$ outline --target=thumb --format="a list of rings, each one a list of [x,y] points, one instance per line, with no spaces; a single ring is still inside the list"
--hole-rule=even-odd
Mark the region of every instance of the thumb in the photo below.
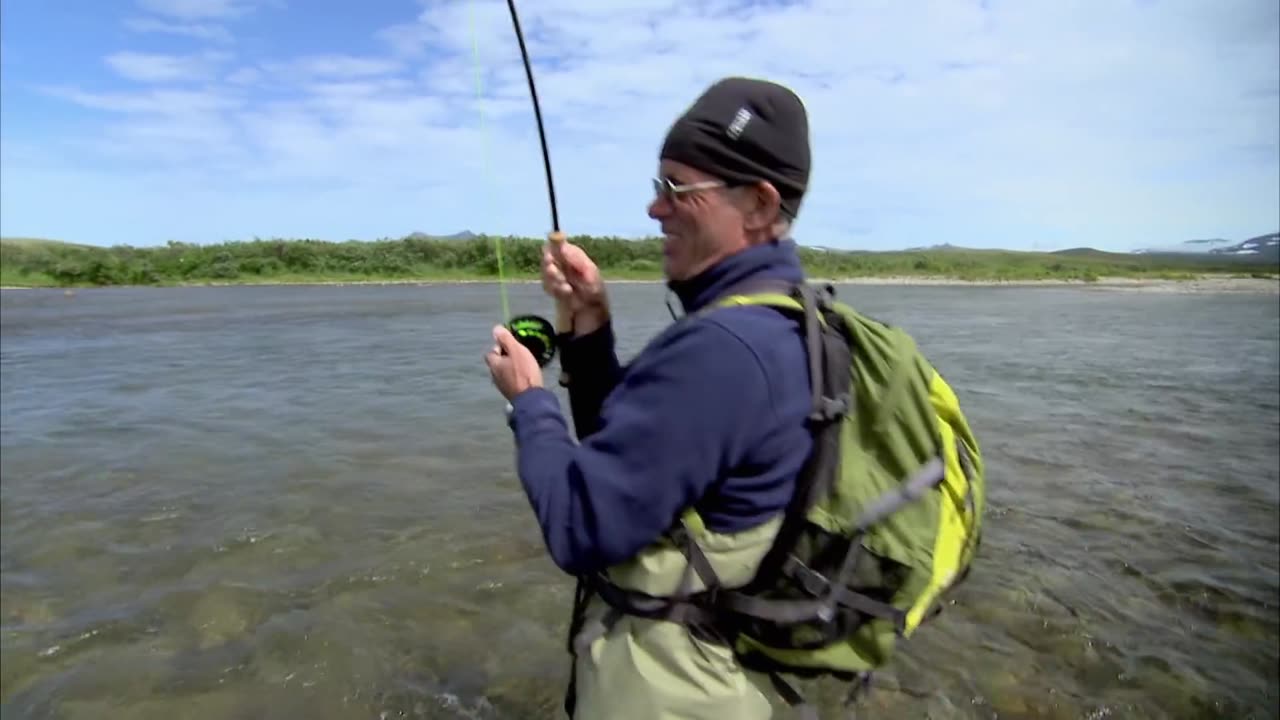
[[[509,354],[513,345],[519,345],[518,341],[510,331],[504,325],[496,325],[493,329],[493,337],[500,347]]]
[[[571,244],[566,243],[559,248],[560,258],[563,266],[575,275],[581,277],[586,273],[590,265],[590,261],[585,252],[580,248]]]
[[[494,338],[507,356],[514,356],[521,353],[528,354],[530,351],[504,326],[498,325],[494,327],[493,334]]]

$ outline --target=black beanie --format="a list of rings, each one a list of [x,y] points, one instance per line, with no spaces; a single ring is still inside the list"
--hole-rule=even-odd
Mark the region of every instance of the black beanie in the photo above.
[[[782,211],[793,218],[797,215],[810,174],[810,152],[807,113],[800,98],[787,88],[772,82],[732,76],[714,83],[673,123],[659,156],[689,165],[731,183],[750,183],[760,180],[769,181],[780,193]]]

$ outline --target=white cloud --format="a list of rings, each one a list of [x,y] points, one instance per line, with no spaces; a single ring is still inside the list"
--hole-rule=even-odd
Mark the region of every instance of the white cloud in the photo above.
[[[106,64],[124,78],[145,83],[158,83],[208,79],[216,67],[227,59],[227,55],[219,53],[206,53],[183,56],[135,52],[116,52],[105,57]]]
[[[226,28],[218,25],[198,23],[171,22],[154,18],[126,18],[123,23],[128,29],[141,33],[154,33],[181,36],[221,43],[233,43],[233,37]]]
[[[321,77],[361,77],[378,76],[392,73],[400,69],[400,65],[397,61],[375,58],[363,58],[344,55],[325,55],[302,58],[297,64],[299,69],[306,74]]]
[[[171,35],[222,44],[232,44],[236,40],[224,23],[243,20],[262,7],[283,8],[283,0],[137,0],[137,8],[152,15],[143,17],[129,16],[122,18],[122,25],[135,33]]]
[[[570,232],[635,235],[654,230],[643,212],[656,151],[669,122],[712,80],[729,74],[774,77],[799,91],[811,113],[814,173],[798,229],[801,241],[830,246],[900,247],[946,241],[974,245],[1093,245],[1126,248],[1196,236],[1237,236],[1274,231],[1279,224],[1280,41],[1274,2],[1123,4],[1067,0],[1055,3],[969,2],[958,0],[782,3],[542,0],[519,6],[546,123],[563,223]],[[103,163],[132,155],[132,171],[192,173],[190,164],[207,161],[200,185],[211,207],[229,204],[228,193],[301,184],[290,203],[307,204],[321,183],[339,204],[343,189],[375,206],[349,203],[351,216],[393,218],[402,231],[471,229],[537,235],[548,229],[542,164],[524,71],[505,2],[423,1],[415,15],[370,35],[375,51],[285,55],[274,45],[270,56],[170,55],[123,51],[107,59],[116,71],[136,81],[193,83],[184,91],[60,87],[58,97],[105,114],[93,147]],[[150,0],[141,4],[175,23],[252,22],[250,3],[185,0]],[[241,234],[250,236],[268,219],[245,209]],[[295,234],[325,232],[300,226]]]
[[[207,112],[211,113],[230,110],[236,107],[239,102],[231,94],[212,91],[178,90],[156,89],[141,91],[98,93],[58,87],[46,89],[49,94],[72,102],[87,108],[117,113],[153,114],[185,117],[191,113]]]
[[[138,0],[138,5],[156,14],[183,20],[226,19],[238,17],[250,11],[254,4],[251,0]]]

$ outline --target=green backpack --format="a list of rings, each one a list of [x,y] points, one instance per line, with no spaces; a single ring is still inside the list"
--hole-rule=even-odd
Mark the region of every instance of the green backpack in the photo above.
[[[866,682],[870,672],[888,663],[898,639],[910,636],[924,620],[942,609],[943,593],[965,578],[980,541],[985,500],[985,478],[980,449],[952,390],[906,332],[868,317],[835,300],[833,289],[802,285],[789,293],[732,294],[714,306],[763,304],[800,317],[808,348],[812,384],[814,445],[779,535],[753,581],[744,588],[718,591],[714,604],[732,615],[736,649],[747,666],[770,672],[784,697],[794,705],[803,701],[777,674],[781,671],[804,676],[828,674]]]
[[[815,442],[773,545],[746,587],[722,588],[709,559],[691,538],[689,529],[702,522],[691,508],[668,533],[667,541],[680,549],[707,589],[678,597],[654,597],[622,589],[596,576],[579,585],[578,606],[589,589],[627,613],[685,623],[694,632],[730,643],[745,667],[767,673],[782,697],[809,719],[817,712],[783,676],[834,676],[854,683],[849,700],[868,685],[871,672],[889,662],[899,638],[906,638],[943,607],[943,593],[965,578],[980,541],[986,484],[979,447],[951,388],[926,359],[907,333],[868,317],[835,300],[833,289],[804,284],[787,288],[733,292],[697,314],[735,305],[766,305],[799,318],[807,342],[813,406],[809,419]]]

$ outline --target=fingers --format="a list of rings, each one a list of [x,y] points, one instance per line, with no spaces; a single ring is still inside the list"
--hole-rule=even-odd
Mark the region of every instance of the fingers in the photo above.
[[[542,267],[545,278],[552,282],[565,282],[565,277],[564,272],[559,262],[548,252],[544,254]]]
[[[549,235],[550,242],[544,249],[544,262],[548,257],[567,271],[579,271],[591,265],[591,261],[581,248],[567,241],[563,233],[554,232]]]
[[[549,242],[543,249],[542,283],[545,291],[560,302],[579,303],[596,301],[602,291],[599,273],[597,267],[584,250],[566,240],[563,233],[555,232],[549,234]]]
[[[551,255],[549,250],[544,255],[542,271],[542,283],[545,291],[560,300],[568,300],[572,295],[573,289],[559,263]]]
[[[528,348],[523,346],[508,328],[502,325],[496,325],[492,331],[495,345],[486,355],[486,363],[489,368],[493,383],[508,400],[530,388],[542,386],[542,374],[536,359]]]
[[[502,353],[509,357],[517,357],[525,355],[532,359],[532,354],[504,325],[496,325],[493,330],[493,335],[498,347],[496,349]]]
[[[559,231],[548,234],[548,244],[544,250],[544,255],[551,258],[555,261],[560,261],[563,248],[568,244],[565,234]]]
[[[502,374],[507,372],[506,368],[512,363],[512,356],[507,343],[518,345],[518,342],[506,327],[499,325],[494,328],[493,333],[495,343],[485,355],[485,362],[495,380]]]
[[[591,272],[594,266],[590,259],[582,249],[569,243],[561,247],[560,260],[568,275],[572,275],[581,278],[586,278]]]
[[[501,325],[496,325],[493,330],[493,336],[497,344],[496,350],[502,351],[509,355],[515,346],[519,346],[519,342],[511,332],[505,327]]]
[[[490,371],[491,375],[496,378],[500,368],[509,359],[503,356],[500,346],[496,345],[484,356],[485,362]]]

